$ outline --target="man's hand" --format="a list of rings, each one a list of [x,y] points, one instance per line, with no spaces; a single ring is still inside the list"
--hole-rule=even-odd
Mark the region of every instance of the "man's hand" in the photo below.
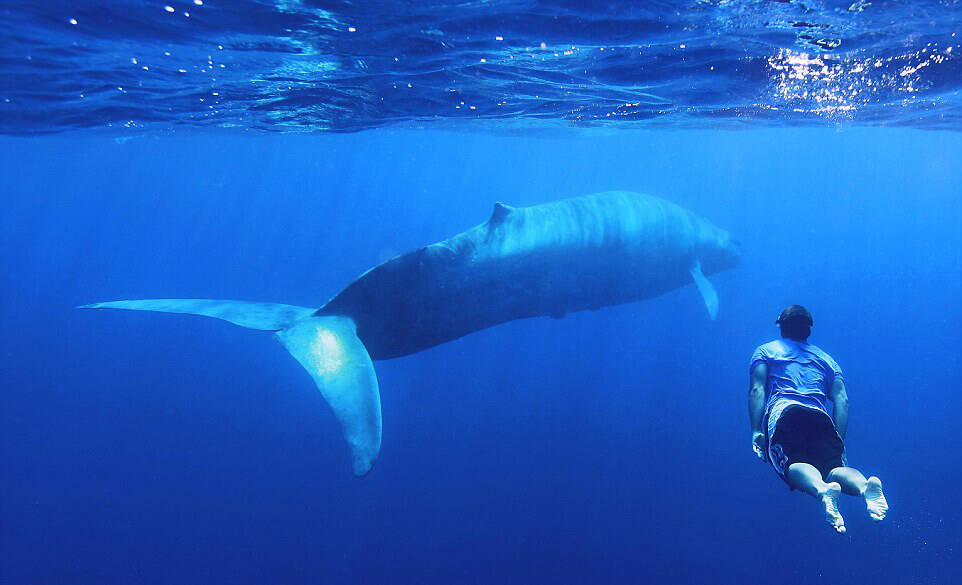
[[[752,439],[752,448],[757,457],[763,462],[767,460],[768,443],[767,436],[762,432],[754,432]]]

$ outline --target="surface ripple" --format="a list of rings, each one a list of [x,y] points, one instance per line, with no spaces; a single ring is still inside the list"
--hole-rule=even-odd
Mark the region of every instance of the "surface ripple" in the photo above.
[[[759,125],[882,124],[960,130],[960,6],[953,0],[904,3],[814,0],[690,0],[686,2],[463,1],[321,2],[302,0],[183,0],[166,3],[63,1],[10,5],[0,10],[0,134],[47,134],[82,128],[175,129],[181,127],[227,127],[273,131],[357,131],[392,124],[460,125],[467,121],[503,127],[513,122],[589,127],[605,126],[740,127]]]

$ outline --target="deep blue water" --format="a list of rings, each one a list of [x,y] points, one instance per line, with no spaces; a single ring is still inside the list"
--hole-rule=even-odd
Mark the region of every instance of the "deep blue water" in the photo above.
[[[203,2],[48,2],[0,4],[0,408],[0,585],[97,584],[354,584],[812,583],[947,584],[962,582],[962,509],[958,504],[962,434],[962,135],[960,131],[959,10],[955,2],[713,1],[583,4],[571,2]],[[270,335],[199,317],[74,309],[95,301],[144,298],[230,298],[318,307],[371,265],[483,222],[496,201],[523,206],[609,190],[632,190],[664,197],[730,231],[744,247],[740,266],[713,277],[721,312],[713,323],[693,285],[654,299],[591,312],[510,322],[404,358],[376,362],[384,420],[382,456],[370,475],[354,478],[337,423],[307,375]],[[788,303],[804,303],[815,316],[812,341],[832,354],[846,373],[852,416],[847,444],[851,464],[884,480],[891,511],[877,526],[854,498],[841,503],[849,530],[841,539],[825,526],[815,501],[789,490],[752,455],[746,410],[749,357],[756,346],[777,336],[774,317]]]
[[[526,583],[541,582],[808,583],[826,578],[903,584],[956,582],[960,575],[959,447],[962,236],[959,231],[962,135],[889,129],[779,130],[744,132],[628,132],[541,139],[413,130],[318,136],[192,134],[117,142],[95,134],[0,141],[5,207],[0,238],[3,385],[0,583]],[[75,310],[77,304],[106,299],[149,297],[239,298],[317,306],[374,262],[484,221],[494,200],[524,205],[613,188],[633,189],[668,197],[730,230],[744,243],[744,259],[737,269],[712,277],[721,298],[720,317],[711,323],[694,286],[652,300],[568,317],[512,322],[406,358],[377,362],[384,412],[384,447],[373,473],[354,479],[336,422],[302,370],[269,335],[198,317]],[[815,315],[813,341],[834,355],[845,370],[853,406],[848,446],[852,463],[883,478],[893,510],[884,523],[872,525],[855,499],[843,502],[850,534],[839,539],[823,524],[814,501],[789,491],[750,451],[745,404],[748,359],[755,345],[775,337],[774,318],[785,303],[804,302]]]

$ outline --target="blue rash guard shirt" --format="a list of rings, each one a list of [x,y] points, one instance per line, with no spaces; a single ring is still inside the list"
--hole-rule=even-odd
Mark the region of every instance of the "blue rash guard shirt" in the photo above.
[[[759,346],[752,356],[751,369],[763,362],[767,365],[768,373],[766,384],[766,400],[765,416],[768,437],[771,442],[778,419],[788,407],[800,406],[821,411],[831,418],[829,408],[830,394],[835,378],[842,378],[842,371],[833,358],[816,346],[803,342],[783,338]]]

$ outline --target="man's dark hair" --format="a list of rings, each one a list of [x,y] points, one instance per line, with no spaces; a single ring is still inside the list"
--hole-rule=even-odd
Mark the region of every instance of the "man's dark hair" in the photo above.
[[[810,335],[813,322],[813,318],[807,309],[800,305],[790,305],[783,310],[776,321],[780,328],[782,338],[789,338],[798,341],[806,341]]]

